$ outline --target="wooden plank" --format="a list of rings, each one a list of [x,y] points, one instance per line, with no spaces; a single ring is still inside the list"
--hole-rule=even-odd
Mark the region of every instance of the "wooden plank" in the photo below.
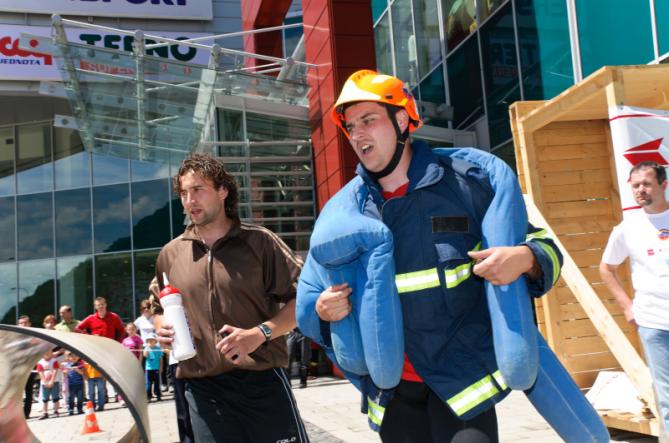
[[[544,202],[579,201],[596,198],[601,199],[610,197],[611,187],[609,183],[598,182],[600,183],[593,183],[587,187],[582,184],[547,186],[543,187]]]
[[[583,144],[601,144],[605,143],[605,137],[601,127],[598,131],[588,131],[585,133],[575,133],[570,130],[568,131],[540,131],[536,133],[535,141],[537,146],[542,146],[544,147]]]
[[[588,318],[586,312],[578,302],[573,303],[561,304],[559,308],[561,313],[560,320],[581,319]],[[623,311],[615,299],[602,300],[602,301],[608,312],[612,315],[622,315]]]
[[[588,217],[579,218],[575,217],[574,218],[564,219],[551,219],[551,227],[562,239],[562,235],[592,233],[597,233],[606,232],[608,235],[618,223],[613,217],[599,217],[595,219]]]
[[[611,214],[611,203],[607,200],[594,200],[590,201],[568,202],[545,203],[544,210],[547,216],[551,218],[562,218],[590,216],[607,216]]]
[[[623,331],[628,324],[622,316],[622,323],[609,313],[588,281],[554,233],[545,218],[531,200],[526,199],[529,219],[535,226],[543,226],[554,239],[564,256],[561,278],[566,282],[591,320],[589,325],[569,325],[574,327],[574,332],[581,332],[589,327],[593,329],[595,333],[601,336],[636,388],[640,396],[649,406],[655,415],[658,416],[652,384],[649,370]],[[577,320],[573,322],[560,323],[563,336],[568,336],[564,330],[566,324],[580,322],[586,323],[586,320]]]
[[[576,355],[598,353],[610,350],[602,338],[598,336],[592,336],[590,337],[585,337],[565,339],[558,345],[560,354],[565,358]]]
[[[638,414],[632,414],[628,412],[618,411],[612,411],[598,411],[602,420],[607,427],[629,431],[654,436],[659,436],[659,424],[655,418],[648,418]]]
[[[614,68],[608,67],[603,67],[591,75],[586,79],[568,89],[547,102],[542,106],[520,119],[519,124],[520,129],[526,131],[534,131],[564,116],[580,105],[592,99],[598,95],[602,94],[602,89],[610,80],[610,71]]]
[[[581,171],[587,173],[594,170],[607,170],[610,175],[609,161],[608,157],[601,156],[599,157],[571,159],[549,160],[541,160],[537,165],[541,173],[549,173],[571,171]]]
[[[542,186],[576,184],[586,184],[602,182],[603,183],[611,183],[610,171],[601,169],[586,172],[580,171],[570,171],[558,172],[542,173],[540,177]]]
[[[581,389],[586,390],[590,389],[593,385],[600,371],[596,370],[597,371],[590,371],[578,373],[572,373],[570,374],[572,378]]]
[[[570,372],[581,372],[595,370],[619,370],[621,369],[620,365],[611,352],[607,348],[606,352],[592,354],[573,356],[565,359],[565,365]]]
[[[559,322],[562,335],[563,338],[576,337],[584,337],[596,335],[598,334],[598,330],[592,320],[589,317],[588,319],[570,320]],[[629,324],[623,316],[612,316],[604,309],[605,314],[601,315],[607,315],[611,317],[621,332],[625,333],[633,328],[633,326]]]
[[[588,233],[581,234],[561,235],[560,239],[567,249],[571,252],[596,248],[604,248],[610,235],[610,231],[607,230],[606,232]]]
[[[603,250],[598,248],[594,248],[592,249],[576,251],[571,251],[571,255],[574,260],[579,267],[598,266],[601,261]]]
[[[547,146],[537,146],[537,155],[542,161],[553,160],[573,159],[597,157],[602,157],[608,154],[605,143],[581,143],[577,144],[571,145]]]

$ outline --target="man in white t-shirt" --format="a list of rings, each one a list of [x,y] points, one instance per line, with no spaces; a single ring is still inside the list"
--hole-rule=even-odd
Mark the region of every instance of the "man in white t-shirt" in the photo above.
[[[626,320],[630,323],[637,325],[658,400],[661,418],[665,431],[669,428],[669,203],[664,195],[667,185],[667,176],[664,167],[654,162],[642,162],[631,169],[629,179],[634,197],[640,208],[631,210],[623,221],[613,229],[599,267],[602,279],[623,309]],[[616,270],[627,257],[631,258],[632,282],[635,293],[633,302],[625,291]]]

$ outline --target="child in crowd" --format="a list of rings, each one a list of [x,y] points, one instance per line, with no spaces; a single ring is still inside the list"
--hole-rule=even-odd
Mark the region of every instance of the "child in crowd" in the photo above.
[[[64,365],[64,370],[67,377],[68,389],[69,389],[68,402],[68,411],[70,416],[74,414],[74,410],[75,398],[77,401],[77,414],[83,414],[84,388],[84,365],[82,360],[76,355],[68,351],[66,354],[66,362]]]
[[[137,333],[137,329],[136,325],[132,322],[127,322],[125,328],[127,335],[127,337],[122,341],[122,345],[127,349],[132,352],[135,357],[139,360],[141,360],[142,351],[144,343],[142,339]]]
[[[37,364],[37,370],[40,376],[40,386],[42,394],[43,408],[43,414],[38,418],[41,420],[48,418],[48,404],[50,398],[53,403],[53,413],[56,417],[59,415],[60,385],[57,377],[61,369],[59,363],[53,355],[53,351],[49,350],[43,356]]]
[[[143,354],[145,358],[145,370],[147,398],[150,401],[152,397],[151,388],[153,385],[153,392],[157,399],[157,401],[161,401],[160,379],[159,375],[162,368],[162,360],[163,352],[157,342],[155,334],[147,334],[147,343],[144,348]]]
[[[107,400],[106,382],[101,373],[94,368],[93,366],[86,362],[84,365],[85,369],[85,376],[88,380],[88,398],[95,406],[96,402],[96,387],[97,389],[97,402],[96,411],[103,411]]]

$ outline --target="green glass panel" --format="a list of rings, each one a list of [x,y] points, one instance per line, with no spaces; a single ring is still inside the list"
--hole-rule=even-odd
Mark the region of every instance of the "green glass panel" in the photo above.
[[[418,82],[416,40],[413,28],[410,0],[395,0],[391,6],[391,16],[392,20],[395,68],[395,75],[399,78],[413,86]]]
[[[117,253],[111,254],[99,255],[95,257],[95,273],[96,295],[106,298],[109,310],[119,315],[124,322],[134,320],[134,303],[132,283],[132,270],[130,253]]]
[[[17,197],[17,219],[18,241],[18,256],[19,260],[23,260],[53,257],[53,220],[52,193],[43,193]]]
[[[388,0],[371,0],[371,2],[373,22],[376,22],[381,15],[382,15],[385,10],[387,6]]]
[[[9,195],[13,195],[15,192],[15,181],[16,179],[14,167],[15,155],[15,146],[14,127],[7,127],[3,128],[0,128],[0,196]]]
[[[140,301],[149,297],[148,287],[155,275],[155,265],[160,249],[151,250],[135,252],[134,256],[135,276],[135,294],[136,302],[134,307],[136,308]],[[133,317],[140,315],[138,311]]]
[[[516,14],[520,47],[521,75],[525,100],[540,100],[549,99],[560,93],[573,84],[573,70],[567,16],[566,3],[546,0],[517,0],[516,5]]]
[[[577,0],[576,4],[582,69],[584,78],[603,66],[610,65],[645,64],[654,58],[649,2],[645,1],[615,0]]]
[[[18,288],[19,298],[19,315],[30,315],[33,325],[41,327],[43,318],[47,315],[56,312],[55,299],[55,259],[47,259],[45,260],[28,260],[19,262],[19,284]]]
[[[170,240],[169,209],[169,183],[167,179],[131,183],[132,195],[133,237],[133,245],[135,249],[143,249],[155,247],[161,247]]]
[[[269,141],[292,140],[307,140],[310,136],[310,125],[308,121],[276,117],[254,113],[246,113],[246,129],[248,139],[252,141]]]
[[[478,48],[477,35],[469,39],[447,58],[447,68],[450,99],[453,110],[453,121],[455,129],[460,129],[472,123],[483,114],[483,98]]]
[[[93,190],[94,235],[95,239],[94,248],[95,252],[104,252],[124,250],[130,249],[130,215],[129,194],[128,183],[124,184],[96,187]]]
[[[489,129],[490,145],[495,146],[511,137],[508,109],[511,104],[520,99],[520,94],[514,29],[511,3],[507,3],[504,7],[480,28],[483,71],[485,84],[487,113]]]
[[[15,244],[15,203],[13,197],[6,197],[4,198],[0,198],[0,231],[3,235],[0,235],[0,261],[12,261],[16,259]]]
[[[14,324],[17,319],[17,267],[16,263],[4,263],[0,265],[0,323],[10,324]]]
[[[390,26],[390,20],[389,13],[386,13],[380,21],[375,25],[374,30],[375,51],[376,57],[376,67],[377,71],[383,73],[391,75],[393,74],[392,58]]]
[[[477,25],[476,22],[477,13],[475,0],[442,0],[442,8],[444,20],[444,28],[446,36],[447,48],[449,51],[453,49],[458,45],[469,35],[476,30]]]
[[[57,282],[58,300],[58,305],[70,305],[73,309],[73,314],[75,318],[81,320],[91,313],[93,305],[93,288],[92,257],[89,255],[57,258],[57,270],[58,278]]]
[[[484,21],[494,13],[506,0],[478,0],[479,4],[479,12],[480,22]]]
[[[88,254],[92,253],[91,240],[91,199],[90,188],[55,192],[56,256],[62,256]]]
[[[415,38],[416,42],[418,69],[420,78],[424,77],[435,66],[440,63],[442,59],[439,26],[439,16],[437,8],[437,0],[413,0],[414,27],[416,34]]]
[[[654,0],[657,33],[659,54],[661,55],[669,52],[669,1],[665,0]]]
[[[446,105],[443,67],[440,66],[421,82],[419,86],[421,101],[421,116],[425,124],[433,126],[447,127],[450,114]]]

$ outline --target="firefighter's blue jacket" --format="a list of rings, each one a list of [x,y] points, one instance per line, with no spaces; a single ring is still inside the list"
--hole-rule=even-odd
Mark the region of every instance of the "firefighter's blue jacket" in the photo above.
[[[510,385],[500,371],[499,360],[512,362],[506,372],[513,378],[513,370],[526,363],[529,369],[518,377],[517,388],[526,389],[534,384],[537,367],[537,332],[532,322],[529,298],[525,294],[526,307],[505,292],[509,286],[496,294],[490,284],[487,297],[484,282],[472,274],[473,263],[466,252],[493,246],[525,244],[532,250],[542,271],[542,279],[526,282],[524,278],[516,282],[523,293],[538,296],[546,292],[558,278],[562,258],[545,232],[528,225],[519,190],[502,188],[516,200],[495,200],[497,185],[508,181],[504,174],[514,175],[500,160],[479,150],[461,149],[431,149],[415,142],[409,172],[409,188],[405,197],[383,200],[378,184],[359,167],[358,175],[326,205],[315,228],[310,252],[300,278],[296,312],[300,329],[317,341],[357,387],[367,395],[370,423],[379,425],[383,410],[383,397],[389,394],[375,388],[385,386],[369,382],[381,378],[386,385],[400,380],[402,346],[398,340],[403,332],[407,356],[425,382],[461,419],[466,420],[488,409],[508,394]],[[315,301],[326,287],[345,281],[353,285],[353,315],[347,317],[348,326],[320,321],[315,313]],[[396,288],[388,288],[376,293],[375,316],[384,319],[384,307],[397,319],[396,302],[400,299],[403,331],[395,323],[367,324],[371,331],[363,329],[368,338],[363,340],[354,334],[356,320],[362,325],[359,299],[366,289],[374,293],[379,282],[393,279],[387,268],[392,262],[388,247],[394,252]],[[341,233],[356,225],[360,214],[382,225],[368,224],[381,242],[365,242],[359,239],[369,230],[357,231],[357,240],[350,243],[349,254],[341,254],[343,248],[334,246],[333,240],[345,238]],[[376,342],[375,357],[367,359],[365,342]],[[384,254],[371,262],[368,257],[380,251]],[[372,262],[385,265],[384,270],[370,267]],[[498,230],[508,237],[501,240],[494,235]],[[504,316],[506,309],[517,310],[509,317]],[[507,343],[497,343],[500,335],[506,337]],[[546,362],[555,357],[549,351]]]

